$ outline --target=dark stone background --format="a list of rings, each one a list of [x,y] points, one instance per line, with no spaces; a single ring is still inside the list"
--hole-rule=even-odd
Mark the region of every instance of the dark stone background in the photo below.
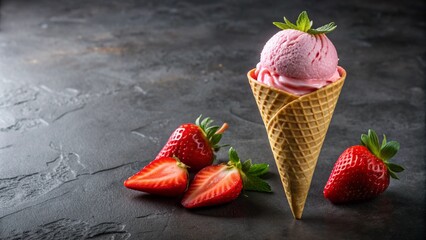
[[[1,1],[0,17],[0,239],[268,239],[424,239],[425,213],[425,6],[424,1],[314,1],[83,1],[9,1]],[[349,72],[319,159],[302,220],[293,219],[283,192],[263,125],[246,78],[246,72],[257,64],[263,44],[278,30],[270,22],[281,21],[283,14],[293,21],[302,10],[308,11],[316,27],[334,20],[339,28],[328,36],[338,49],[340,64]],[[126,189],[122,184],[125,179],[152,160],[175,128],[182,123],[192,121],[201,113],[214,119],[219,124],[226,120],[231,126],[222,141],[236,147],[243,159],[270,163],[272,167],[268,179],[274,191],[273,195],[249,192],[232,203],[216,207],[189,211],[180,206],[178,199],[158,198]],[[364,203],[335,206],[322,197],[322,191],[336,159],[345,148],[359,142],[359,135],[370,127],[401,143],[401,149],[394,161],[407,167],[398,181],[392,181],[387,191],[378,198]],[[226,161],[226,149],[218,154],[219,161]]]

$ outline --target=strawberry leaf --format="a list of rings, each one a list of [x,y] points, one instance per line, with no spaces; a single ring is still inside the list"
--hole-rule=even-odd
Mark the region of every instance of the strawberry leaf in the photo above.
[[[242,165],[242,171],[244,172],[248,172],[250,169],[252,165],[252,163],[250,159],[246,160]]]
[[[198,126],[200,126],[200,120],[202,117],[202,115],[201,115],[196,119],[195,124]]]
[[[228,126],[225,122],[221,127],[213,125],[214,126],[210,126],[214,121],[208,117],[204,119],[201,120],[202,116],[201,114],[197,119],[196,118],[195,124],[200,127],[207,139],[210,145],[215,152],[217,152],[221,147],[226,145],[218,145],[218,144],[222,137],[222,133],[227,129]]]
[[[368,147],[369,143],[369,139],[367,135],[366,134],[362,134],[361,137],[361,142],[363,146]]]
[[[389,162],[390,159],[395,156],[398,151],[400,147],[399,143],[395,141],[387,141],[386,135],[383,133],[383,139],[381,144],[379,144],[379,140],[377,135],[375,131],[369,128],[367,135],[362,133],[361,137],[361,141],[362,145],[366,146],[370,151],[370,152],[383,161],[386,165],[390,176],[395,179],[399,179],[396,173],[404,171],[404,169],[402,166]]]
[[[380,158],[385,161],[387,161],[393,157],[398,151],[400,147],[399,143],[395,141],[388,141],[380,150],[380,154],[379,158]]]
[[[240,170],[241,166],[241,164],[240,159],[236,151],[233,147],[230,147],[229,152],[228,150],[229,157],[229,161],[231,164],[229,165],[235,165],[235,167],[236,165]],[[239,168],[237,165],[238,165],[240,166]]]
[[[212,145],[216,146],[220,141],[222,137],[222,134],[217,134],[213,135],[210,139],[212,140],[210,140]]]
[[[269,165],[264,163],[260,164],[252,164],[252,161],[249,159],[242,164],[235,149],[231,147],[228,152],[229,158],[228,166],[237,168],[243,181],[243,186],[244,190],[264,192],[272,192],[270,185],[265,181],[258,176],[260,176],[265,174],[269,169]]]
[[[260,178],[259,177],[246,174],[242,174],[242,175],[244,190],[252,191],[265,192],[272,192],[270,185],[265,181]]]
[[[216,131],[221,127],[218,126],[210,126],[212,127],[207,127],[205,130],[207,139],[211,139],[214,134],[215,136]]]
[[[396,174],[395,172],[388,170],[390,176],[394,179],[398,179],[399,181],[399,178]]]
[[[249,160],[246,160],[242,165],[242,171],[247,174],[253,176],[261,176],[265,174],[269,171],[269,165],[265,163],[257,164],[252,164],[252,162],[249,158]]]
[[[208,118],[203,119],[201,123],[200,122],[200,126],[203,130],[207,129],[208,125],[213,121],[211,119],[207,117]]]
[[[396,173],[401,172],[405,170],[402,166],[392,163],[388,163],[387,165],[389,169],[390,171],[391,169],[391,171]]]
[[[378,137],[375,131],[371,129],[368,130],[369,145],[368,147],[373,154],[377,156],[379,155],[379,150],[380,150]]]
[[[385,146],[387,142],[386,136],[387,135],[383,134],[383,138],[382,142],[381,149]]]
[[[251,165],[251,166],[247,172],[247,174],[251,175],[252,176],[261,176],[265,174],[269,171],[269,165],[265,163],[260,163],[262,164],[255,164]]]
[[[372,153],[376,156],[379,157],[380,155],[380,147],[378,137],[374,130],[370,129],[369,128],[367,136],[366,134],[362,134],[361,137],[361,142],[363,146],[367,147],[370,151]]]
[[[219,148],[227,147],[230,145],[228,144],[224,144],[222,145],[215,145],[215,147],[213,148],[215,152],[217,152],[221,149]]]

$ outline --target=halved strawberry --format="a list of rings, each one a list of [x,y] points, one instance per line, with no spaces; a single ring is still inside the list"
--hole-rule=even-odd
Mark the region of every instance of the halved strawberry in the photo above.
[[[213,122],[209,117],[201,121],[201,116],[196,120],[195,124],[191,123],[183,124],[174,131],[161,151],[157,155],[156,159],[163,157],[177,157],[182,162],[188,166],[190,171],[197,171],[209,165],[211,165],[215,157],[214,152],[218,151],[222,147],[218,145],[223,133],[227,128],[228,126],[225,122],[222,127],[209,125]]]
[[[241,162],[236,151],[231,147],[229,150],[229,162],[226,164],[207,166],[197,173],[187,192],[185,193],[181,203],[186,208],[195,208],[220,204],[232,201],[238,197],[242,189],[263,192],[271,192],[271,189],[269,185],[259,177],[267,172],[269,168],[269,164],[252,164],[250,159],[241,164]]]
[[[178,196],[184,193],[188,186],[188,175],[187,166],[181,162],[176,158],[166,157],[162,157],[151,162],[140,171],[129,178],[124,183],[125,187],[131,189],[164,196]]]

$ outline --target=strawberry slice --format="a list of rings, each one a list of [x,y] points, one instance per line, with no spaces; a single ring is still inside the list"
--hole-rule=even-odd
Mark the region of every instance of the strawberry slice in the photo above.
[[[212,165],[204,168],[196,175],[182,201],[182,205],[187,208],[191,208],[214,205],[228,202],[237,198],[243,188],[242,179],[237,169],[226,165]]]
[[[268,172],[269,165],[265,164],[252,164],[250,159],[241,164],[241,162],[236,151],[231,147],[229,150],[229,162],[226,164],[207,166],[197,173],[187,192],[185,193],[181,203],[186,208],[193,208],[216,205],[229,202],[237,198],[243,189],[247,190],[265,192],[271,192],[270,186],[258,176],[263,175]]]
[[[173,132],[164,146],[157,155],[156,159],[163,157],[172,157],[174,156],[178,158],[185,164],[190,167],[189,171],[197,171],[211,164],[215,158],[215,154],[222,146],[218,145],[223,133],[227,129],[228,124],[224,123],[221,127],[217,126],[213,126],[210,124],[214,121],[209,118],[206,118],[202,120],[200,115],[195,122],[195,124],[191,123],[182,124]]]
[[[141,191],[157,195],[168,196],[178,196],[184,193],[188,186],[188,175],[187,166],[181,162],[176,158],[166,157],[162,157],[151,162],[140,171],[129,178],[124,182],[124,186],[130,189]]]

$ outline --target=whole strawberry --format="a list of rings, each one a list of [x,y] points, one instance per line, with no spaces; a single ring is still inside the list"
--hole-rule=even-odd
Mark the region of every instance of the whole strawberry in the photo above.
[[[398,142],[394,141],[387,142],[385,134],[381,146],[377,134],[370,129],[367,135],[362,133],[361,138],[362,145],[353,146],[346,149],[340,156],[335,164],[330,176],[324,189],[324,196],[333,203],[342,203],[369,199],[377,196],[386,190],[389,185],[390,177],[398,179],[396,172],[402,172],[404,168],[388,161],[398,152],[400,146]]]
[[[211,164],[215,158],[214,152],[218,151],[222,147],[218,145],[223,133],[227,128],[228,126],[225,122],[221,127],[217,126],[210,126],[213,121],[209,117],[201,120],[201,116],[196,119],[195,124],[191,123],[183,124],[176,129],[171,135],[166,144],[158,154],[156,159],[163,157],[175,157],[179,158],[181,162],[188,166],[190,171],[197,171]]]

